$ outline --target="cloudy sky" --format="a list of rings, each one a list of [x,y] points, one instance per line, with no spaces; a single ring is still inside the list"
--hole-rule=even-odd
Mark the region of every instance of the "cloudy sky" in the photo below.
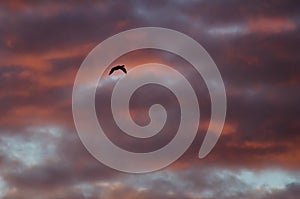
[[[146,199],[155,198],[186,199],[212,199],[243,198],[275,199],[280,198],[297,199],[300,194],[300,124],[299,119],[300,55],[300,5],[298,1],[286,0],[271,0],[267,1],[255,0],[224,0],[124,1],[29,1],[9,0],[0,2],[0,183],[0,198],[9,199],[39,198],[44,199],[106,199],[129,198]],[[195,90],[200,104],[201,118],[197,137],[186,153],[170,166],[155,172],[144,174],[127,174],[113,170],[94,159],[81,142],[75,128],[72,115],[72,89],[77,71],[87,54],[100,42],[121,31],[144,26],[155,26],[173,29],[184,33],[195,39],[206,49],[217,65],[223,78],[227,94],[228,106],[226,122],[220,139],[210,154],[205,159],[198,159],[197,155],[208,125],[210,116],[210,101],[207,89],[201,78],[185,60],[171,53],[151,49],[134,51],[116,59],[112,64],[123,63],[130,69],[140,64],[154,62],[167,64],[184,74]],[[176,99],[173,94],[164,87],[151,85],[140,88],[133,96],[131,102],[131,114],[136,123],[143,125],[149,123],[148,110],[152,103],[160,103],[165,106],[168,116],[165,126],[160,133],[149,139],[135,139],[121,132],[112,119],[109,101],[112,90],[121,73],[117,72],[113,78],[103,74],[96,95],[96,108],[99,121],[108,136],[115,144],[129,151],[146,152],[161,148],[172,139],[178,128],[180,110]],[[150,76],[158,71],[149,71]]]

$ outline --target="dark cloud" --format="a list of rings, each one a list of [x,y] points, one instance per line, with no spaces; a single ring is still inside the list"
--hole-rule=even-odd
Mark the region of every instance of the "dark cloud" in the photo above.
[[[299,196],[299,180],[291,179],[299,174],[299,105],[299,46],[299,2],[274,0],[268,2],[256,1],[241,2],[237,0],[223,1],[124,1],[120,2],[110,1],[67,1],[63,2],[43,1],[16,1],[1,1],[0,12],[0,166],[0,198],[33,198],[38,195],[45,199],[64,198],[102,198],[106,199],[121,198],[198,198],[288,198],[293,199]],[[89,51],[104,39],[123,30],[141,26],[159,26],[175,29],[191,36],[204,46],[216,63],[224,79],[228,100],[227,120],[222,136],[212,152],[205,159],[199,160],[197,156],[210,116],[210,100],[203,80],[187,62],[171,53],[152,50],[135,51],[118,58],[112,65],[122,62],[130,69],[142,63],[151,62],[158,62],[171,65],[188,79],[195,90],[200,103],[201,119],[198,134],[192,145],[182,157],[166,169],[145,175],[132,175],[120,173],[101,164],[90,155],[79,140],[73,123],[71,103],[73,82],[80,65]],[[124,135],[111,119],[110,97],[115,81],[104,75],[96,97],[96,107],[99,121],[107,131],[107,135],[118,145],[128,150],[141,152],[150,151],[162,147],[172,139],[178,128],[180,112],[175,96],[165,88],[152,85],[145,86],[136,91],[130,103],[132,117],[139,124],[144,125],[149,123],[148,109],[154,103],[164,104],[168,114],[167,122],[162,132],[150,139],[140,140]],[[268,177],[265,170],[278,168],[282,171],[272,171],[273,180],[266,180],[268,188],[256,182],[249,182],[249,176],[244,176],[242,171],[248,171],[258,179],[260,175]],[[280,174],[281,180],[275,177]]]
[[[285,189],[281,190],[278,190],[268,194],[263,198],[275,198],[273,199],[281,198],[296,199],[300,192],[300,187],[299,183],[291,183],[286,186]]]

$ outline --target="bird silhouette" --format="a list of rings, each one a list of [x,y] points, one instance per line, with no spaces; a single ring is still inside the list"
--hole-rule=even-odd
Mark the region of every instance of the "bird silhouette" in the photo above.
[[[118,70],[122,70],[126,75],[127,71],[125,68],[125,65],[118,65],[114,67],[110,70],[109,75],[111,75],[114,71]]]

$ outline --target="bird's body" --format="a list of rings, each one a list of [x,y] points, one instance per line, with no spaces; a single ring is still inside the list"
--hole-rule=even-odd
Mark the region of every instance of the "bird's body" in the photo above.
[[[126,75],[127,72],[125,68],[125,65],[118,65],[114,67],[110,70],[109,75],[111,75],[114,71],[118,70],[122,70]]]

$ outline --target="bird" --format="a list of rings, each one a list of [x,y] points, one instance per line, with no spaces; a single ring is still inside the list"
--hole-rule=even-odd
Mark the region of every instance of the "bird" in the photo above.
[[[118,70],[122,70],[126,75],[127,71],[125,68],[125,65],[118,65],[114,67],[110,70],[109,75],[111,75],[114,71]]]

